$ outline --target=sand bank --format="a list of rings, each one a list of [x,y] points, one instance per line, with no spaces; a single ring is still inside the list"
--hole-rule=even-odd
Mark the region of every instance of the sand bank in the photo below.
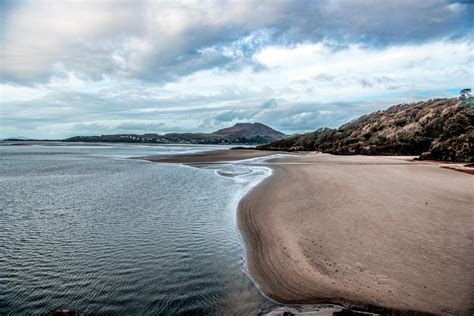
[[[231,150],[219,150],[196,153],[174,155],[170,156],[150,156],[142,158],[153,162],[170,163],[197,164],[210,164],[225,161],[231,161],[255,158],[260,157],[268,156],[277,152],[269,151],[264,151],[248,149],[243,150],[241,149],[235,149]]]
[[[260,184],[241,201],[239,208],[239,222],[246,244],[249,271],[264,292],[277,301],[289,303],[311,303],[328,302],[365,307],[373,305],[402,310],[411,310],[443,314],[472,312],[474,299],[474,176],[441,168],[437,165],[405,161],[399,158],[356,156],[336,156],[320,154],[273,159],[270,164],[275,173]]]

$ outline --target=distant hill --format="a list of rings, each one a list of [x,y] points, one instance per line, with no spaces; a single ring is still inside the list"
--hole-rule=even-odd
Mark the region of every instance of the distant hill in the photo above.
[[[215,135],[220,135],[228,137],[238,138],[240,137],[251,138],[257,136],[257,135],[263,137],[271,139],[271,138],[276,139],[280,139],[286,136],[284,133],[277,131],[270,127],[266,125],[259,123],[238,123],[233,126],[228,128],[221,129],[213,133]]]
[[[140,143],[173,143],[196,144],[263,144],[273,142],[286,137],[286,135],[263,124],[259,123],[238,123],[231,127],[219,130],[212,133],[170,133],[162,135],[156,134],[145,134],[141,135],[133,134],[122,134],[91,136],[76,136],[63,140],[69,142],[117,142]]]
[[[448,99],[438,99],[427,101],[393,106],[386,110],[376,112],[362,116],[335,129],[323,128],[311,133],[290,137],[258,148],[265,150],[310,151],[316,150],[328,153],[347,155],[355,154],[372,155],[420,155],[420,159],[474,162],[474,101],[473,97],[462,100],[454,98]]]
[[[20,137],[12,137],[4,139],[1,140],[5,141],[26,141],[31,140],[31,139],[24,137],[18,136]]]

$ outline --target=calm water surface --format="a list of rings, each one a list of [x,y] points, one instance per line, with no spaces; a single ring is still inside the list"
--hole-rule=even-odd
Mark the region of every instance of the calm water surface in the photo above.
[[[244,271],[244,253],[236,222],[235,208],[239,199],[249,188],[268,175],[268,169],[242,164],[228,164],[201,169],[169,164],[159,164],[124,158],[138,156],[210,150],[216,147],[111,145],[107,146],[0,146],[0,315],[42,314],[60,307],[76,310],[82,315],[94,314],[247,315],[256,314],[272,305],[257,290]]]

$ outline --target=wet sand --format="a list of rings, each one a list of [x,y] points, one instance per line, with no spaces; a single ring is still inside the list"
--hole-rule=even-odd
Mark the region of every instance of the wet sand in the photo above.
[[[321,154],[272,159],[269,164],[274,171],[272,176],[261,183],[242,200],[239,207],[239,223],[246,244],[248,270],[266,295],[278,301],[286,303],[338,303],[346,306],[368,308],[380,306],[397,310],[426,312],[440,314],[473,314],[474,300],[474,177],[468,174],[440,168],[438,164],[412,162],[399,157],[337,156]]]
[[[196,153],[184,154],[168,156],[148,156],[140,159],[144,159],[155,162],[168,163],[199,164],[210,164],[225,161],[231,161],[255,158],[260,157],[268,156],[277,153],[272,151],[264,151],[249,149],[233,149],[231,150],[219,150]]]

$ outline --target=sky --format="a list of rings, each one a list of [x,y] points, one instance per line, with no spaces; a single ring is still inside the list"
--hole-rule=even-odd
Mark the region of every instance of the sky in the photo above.
[[[440,97],[455,97],[462,88],[473,88],[474,1],[423,0],[293,1],[148,1],[144,0],[94,1],[51,0],[45,1],[0,0],[0,138],[17,137],[58,139],[76,135],[93,135],[123,133],[209,132],[241,122],[260,122],[289,134],[311,131],[321,127],[336,127],[363,114],[386,108],[391,105]]]

